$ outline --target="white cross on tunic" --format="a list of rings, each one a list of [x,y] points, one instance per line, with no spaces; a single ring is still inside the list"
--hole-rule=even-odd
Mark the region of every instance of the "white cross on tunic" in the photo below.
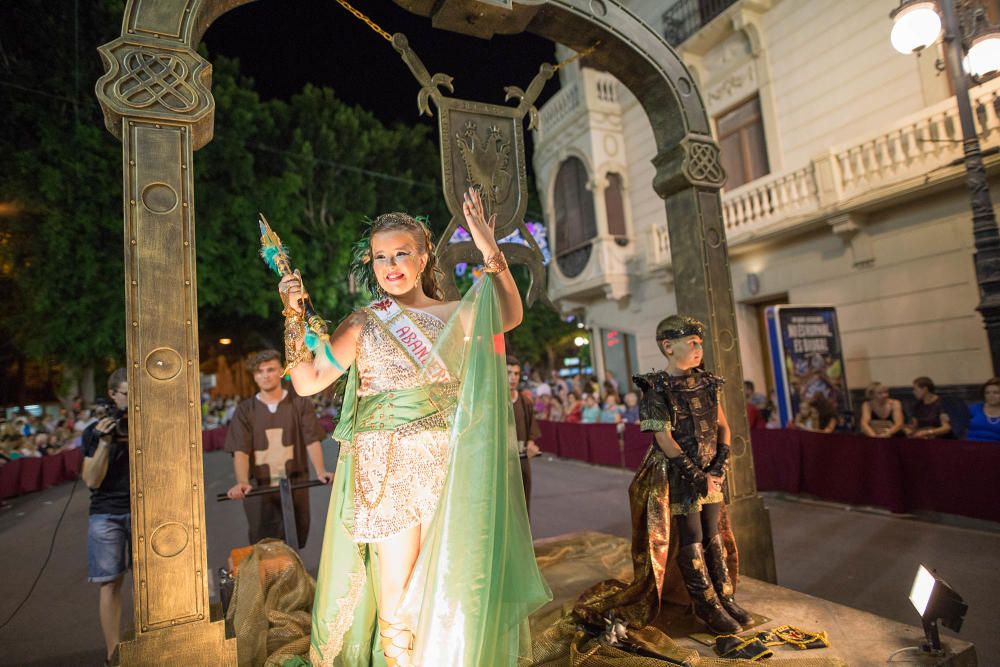
[[[269,469],[270,485],[277,479],[282,479],[286,477],[286,462],[295,458],[292,444],[287,445],[283,444],[283,428],[271,428],[265,430],[268,445],[267,449],[254,451],[255,465],[267,465]]]

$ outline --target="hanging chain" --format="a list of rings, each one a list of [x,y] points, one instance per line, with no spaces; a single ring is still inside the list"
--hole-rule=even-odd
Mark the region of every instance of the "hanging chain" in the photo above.
[[[572,63],[581,58],[588,56],[594,52],[600,44],[602,42],[597,41],[590,47],[577,53],[571,57],[560,62],[553,66],[553,70],[557,71],[563,67]]]
[[[371,28],[375,32],[388,41],[392,42],[392,36],[371,19],[348,3],[346,0],[336,0],[342,7]]]

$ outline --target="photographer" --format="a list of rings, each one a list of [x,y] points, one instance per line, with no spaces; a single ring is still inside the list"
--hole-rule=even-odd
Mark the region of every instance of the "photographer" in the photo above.
[[[128,440],[128,382],[126,369],[120,367],[108,379],[108,390],[111,406],[95,408],[95,415],[104,407],[103,415],[83,431],[82,440],[84,458],[81,477],[91,490],[88,542],[88,581],[100,584],[100,621],[106,645],[108,664],[119,640],[123,577],[131,565],[131,539]]]

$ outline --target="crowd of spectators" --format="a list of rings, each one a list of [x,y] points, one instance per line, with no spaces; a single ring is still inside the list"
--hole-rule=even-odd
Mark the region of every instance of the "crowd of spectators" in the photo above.
[[[0,466],[19,458],[49,456],[67,449],[80,447],[82,433],[85,428],[107,414],[109,408],[105,402],[84,408],[78,401],[73,409],[62,408],[52,414],[34,415],[22,409],[7,417],[0,416]]]
[[[865,391],[865,399],[860,407],[857,430],[860,434],[874,438],[907,437],[917,439],[962,439],[972,441],[1000,442],[1000,378],[992,378],[982,385],[980,392],[981,400],[968,405],[960,400],[945,401],[936,391],[935,383],[930,377],[920,376],[912,381],[912,400],[902,400],[891,397],[889,387],[882,382],[872,382]],[[851,430],[834,405],[821,395],[815,395],[810,400],[801,402],[798,412],[789,427],[818,432],[832,432],[836,430]],[[748,416],[752,426],[762,427],[751,409],[748,394]]]
[[[564,378],[554,371],[550,373],[547,380],[543,380],[540,371],[530,369],[524,372],[520,385],[521,394],[531,400],[534,407],[536,418],[557,422],[623,424],[639,422],[638,405],[638,395],[633,391],[621,392],[619,382],[609,370],[602,384],[595,375],[577,374]]]

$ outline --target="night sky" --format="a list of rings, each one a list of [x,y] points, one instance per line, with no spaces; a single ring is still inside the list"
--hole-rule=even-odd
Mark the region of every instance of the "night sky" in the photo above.
[[[420,86],[389,43],[333,0],[260,0],[235,9],[218,18],[203,36],[211,57],[222,55],[239,58],[242,72],[255,80],[255,87],[263,98],[287,98],[301,90],[306,83],[332,87],[341,100],[366,108],[384,122],[417,123],[416,96]],[[388,0],[357,0],[353,3],[389,33],[403,32],[431,74],[439,72],[454,76],[455,97],[502,104],[504,87],[512,84],[526,89],[542,62],[554,62],[554,43],[532,35],[498,36],[489,41],[432,28],[430,19],[411,14]],[[559,89],[556,76],[547,85],[535,106],[540,106]]]

